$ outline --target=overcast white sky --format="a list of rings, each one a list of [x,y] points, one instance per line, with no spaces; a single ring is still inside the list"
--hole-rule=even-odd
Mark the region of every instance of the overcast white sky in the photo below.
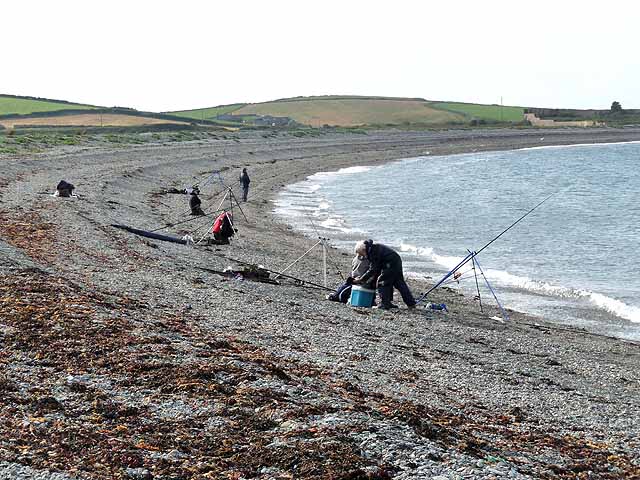
[[[79,0],[4,0],[0,10],[0,36],[1,46],[0,93],[44,97],[108,106],[127,106],[142,110],[159,111],[204,107],[239,102],[260,102],[284,97],[335,94],[398,96],[485,103],[526,106],[607,109],[615,99],[625,108],[640,108],[640,3],[634,0],[438,1],[282,0],[171,0]]]

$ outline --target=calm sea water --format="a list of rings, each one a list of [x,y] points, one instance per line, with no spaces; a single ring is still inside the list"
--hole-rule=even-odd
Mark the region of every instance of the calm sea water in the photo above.
[[[469,249],[478,250],[551,193],[555,195],[487,248],[477,258],[502,304],[509,308],[539,315],[559,323],[581,326],[595,332],[640,340],[640,150],[640,143],[617,144],[549,147],[510,151],[412,158],[377,167],[355,167],[327,173],[318,173],[299,183],[287,186],[276,201],[276,211],[297,228],[312,236],[327,235],[338,246],[352,247],[354,240],[368,238],[394,246],[402,253],[406,271],[438,279],[461,260]],[[459,283],[447,285],[471,293],[475,287],[473,273],[467,272]],[[481,292],[487,303],[493,302],[487,289]]]

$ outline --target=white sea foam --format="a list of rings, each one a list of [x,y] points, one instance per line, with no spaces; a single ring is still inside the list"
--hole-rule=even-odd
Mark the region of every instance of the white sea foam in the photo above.
[[[629,305],[621,301],[596,292],[583,289],[576,289],[568,287],[556,285],[546,282],[532,279],[527,277],[510,274],[509,272],[499,270],[489,269],[484,272],[488,279],[500,285],[521,289],[537,294],[571,299],[585,299],[598,308],[619,317],[636,323],[640,323],[640,308],[635,306]]]
[[[412,253],[418,256],[427,258],[433,262],[448,269],[452,269],[463,260],[463,257],[449,256],[437,255],[431,247],[419,247],[409,244],[401,243],[400,247],[400,251]]]
[[[542,146],[526,147],[514,150],[515,151],[537,150],[550,149],[567,149],[577,147],[599,147],[615,145],[634,144],[640,143],[640,141],[629,141],[625,142],[596,143],[579,144],[563,145],[548,145]]]
[[[302,182],[286,186],[285,191],[289,193],[308,194],[313,193],[320,189],[321,185],[314,183],[304,181],[306,182]]]
[[[340,175],[349,175],[362,173],[367,172],[376,167],[366,166],[355,166],[338,169],[340,170],[325,172],[319,172],[312,175],[308,176],[305,182],[299,182],[301,183],[322,181],[327,179],[333,177]]]
[[[547,295],[562,298],[585,299],[598,308],[619,317],[636,323],[640,323],[640,308],[634,306],[628,305],[621,301],[602,294],[582,289],[576,289],[563,286],[554,285],[550,283],[536,280],[526,277],[511,274],[505,271],[489,269],[484,272],[488,279],[502,285],[516,288],[542,295]]]
[[[341,229],[344,225],[344,221],[342,218],[330,217],[320,223],[321,226],[327,228],[334,228]]]
[[[356,233],[365,233],[360,230],[352,227],[348,225],[344,218],[332,216],[327,218],[318,224],[319,226],[325,229],[329,230],[338,231],[349,234]]]
[[[598,293],[586,291],[581,291],[580,294],[588,299],[593,304],[597,307],[622,318],[636,323],[640,323],[640,307],[628,305],[616,299],[614,299]]]

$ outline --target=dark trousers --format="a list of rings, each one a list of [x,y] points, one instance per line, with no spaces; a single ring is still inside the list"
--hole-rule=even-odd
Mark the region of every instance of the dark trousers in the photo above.
[[[214,239],[217,243],[218,244],[223,245],[230,244],[229,237],[222,235],[222,233],[218,232],[213,234],[214,238]]]
[[[400,293],[404,302],[408,306],[415,306],[416,302],[409,288],[404,279],[400,257],[393,260],[382,269],[377,284],[382,306],[387,306],[392,303],[393,293],[393,288],[396,288]]]
[[[205,213],[198,204],[195,206],[191,207],[191,215],[198,216],[204,216],[205,214]]]
[[[244,186],[242,187],[243,193],[243,201],[246,202],[248,194],[249,186]]]
[[[382,305],[387,306],[392,303],[393,293],[394,286],[400,293],[404,302],[408,306],[412,306],[417,304],[409,288],[404,279],[399,279],[392,285],[386,285],[378,287],[378,291],[380,296]]]

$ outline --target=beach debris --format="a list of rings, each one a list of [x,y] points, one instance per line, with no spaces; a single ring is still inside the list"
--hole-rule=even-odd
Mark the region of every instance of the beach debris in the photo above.
[[[434,310],[437,311],[448,312],[448,310],[446,304],[442,303],[434,303],[428,302],[425,306],[426,309]]]
[[[444,467],[455,457],[470,459],[475,466],[468,473],[478,478],[511,474],[508,478],[640,478],[638,460],[615,444],[579,430],[570,431],[560,422],[541,422],[518,406],[492,407],[458,402],[451,408],[418,403],[364,387],[357,379],[336,375],[324,368],[267,352],[253,344],[222,336],[197,320],[195,309],[155,310],[132,298],[78,285],[57,275],[27,269],[0,276],[0,314],[3,324],[3,348],[0,354],[0,449],[4,460],[42,470],[92,473],[87,478],[239,478],[293,478],[304,480],[323,478],[391,478],[399,472],[395,455],[429,445],[424,457],[437,468]],[[409,370],[398,376],[399,381],[412,382],[416,373]],[[385,435],[385,429],[399,429],[412,435]]]
[[[123,225],[117,224],[111,224],[112,227],[124,230],[137,235],[158,240],[186,245],[190,242],[183,238],[178,238],[166,235],[156,233],[139,229],[134,228]]]
[[[245,279],[275,285],[280,285],[279,281],[270,278],[270,272],[259,266],[255,265],[247,265],[239,271],[230,266],[221,271],[203,267],[194,267],[200,270],[219,275],[226,278],[230,278],[240,282]]]

